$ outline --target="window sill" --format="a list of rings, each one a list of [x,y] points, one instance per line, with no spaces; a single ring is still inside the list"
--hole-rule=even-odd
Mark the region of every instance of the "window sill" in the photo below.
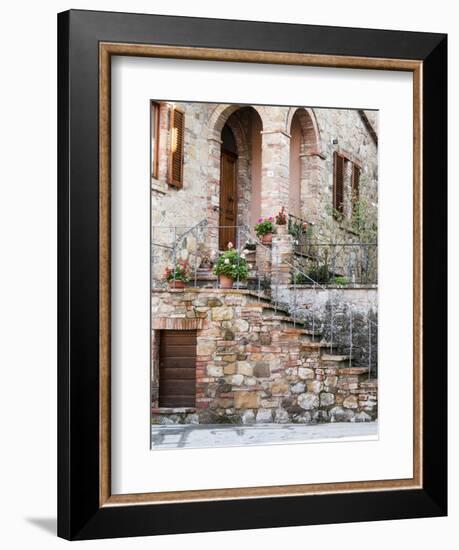
[[[166,193],[168,189],[168,185],[164,183],[161,183],[159,180],[152,178],[151,183],[151,189],[154,191],[164,194]]]

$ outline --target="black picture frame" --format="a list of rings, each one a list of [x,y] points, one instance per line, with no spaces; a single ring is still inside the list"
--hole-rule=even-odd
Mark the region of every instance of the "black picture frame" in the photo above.
[[[71,540],[304,525],[442,516],[447,514],[447,425],[446,334],[447,302],[446,287],[447,115],[447,37],[443,34],[315,26],[72,10],[58,14],[58,439],[58,535]],[[423,190],[422,279],[423,324],[422,353],[423,403],[422,488],[314,495],[135,505],[99,506],[100,484],[99,283],[99,44],[109,42],[285,52],[422,61],[422,140]]]

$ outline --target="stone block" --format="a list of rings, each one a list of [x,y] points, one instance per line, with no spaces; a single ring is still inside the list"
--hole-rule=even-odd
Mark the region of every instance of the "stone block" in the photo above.
[[[343,406],[348,409],[357,409],[358,407],[358,400],[357,396],[353,395],[349,395],[351,396],[346,397],[343,402]]]
[[[363,411],[360,412],[355,414],[354,419],[355,422],[370,422],[372,419],[370,415]]]
[[[211,311],[212,319],[212,320],[217,321],[225,321],[233,319],[234,313],[232,308],[230,307],[222,306],[220,307],[213,307]]]
[[[271,385],[271,390],[273,394],[284,394],[288,393],[289,389],[289,387],[288,383],[284,380],[281,379],[276,381]]]
[[[272,411],[269,409],[260,409],[257,411],[256,418],[256,422],[259,423],[268,423],[272,422]]]
[[[298,370],[298,377],[304,380],[309,380],[314,379],[314,370],[310,368],[304,367],[299,367]]]
[[[236,319],[233,324],[233,329],[237,332],[247,332],[249,329],[249,324],[246,320],[242,319]]]
[[[226,375],[231,375],[236,373],[236,363],[232,363],[228,364],[225,364],[223,367],[223,373]]]
[[[255,409],[259,407],[259,395],[255,392],[251,392],[239,391],[235,392],[234,399],[234,407],[237,409]]]
[[[244,378],[242,374],[235,374],[231,376],[231,384],[234,385],[238,386],[242,385]]]
[[[312,380],[307,382],[307,386],[308,392],[316,393],[320,393],[322,391],[323,387],[323,383],[317,380]]]
[[[334,403],[334,394],[332,393],[331,393],[324,392],[320,393],[320,405],[325,407],[330,406]]]
[[[275,411],[275,422],[283,424],[283,423],[287,423],[290,421],[288,412],[283,409],[280,409]]]
[[[302,394],[298,396],[298,404],[302,409],[307,410],[311,410],[319,406],[319,396],[315,393],[311,393],[307,392]]]
[[[258,378],[265,378],[269,377],[271,373],[269,364],[265,361],[258,361],[255,365],[253,372],[253,375]]]
[[[207,305],[212,308],[222,306],[222,301],[217,298],[213,297],[207,299]]]
[[[324,384],[327,388],[332,389],[336,388],[338,383],[338,378],[337,376],[329,375],[325,378],[324,383]]]
[[[246,425],[255,423],[255,415],[253,411],[251,410],[245,410],[241,417],[242,424]]]
[[[238,361],[237,364],[237,373],[245,376],[249,376],[249,377],[253,375],[253,368],[251,364],[245,361]]]
[[[261,407],[266,408],[271,408],[269,409],[276,408],[279,406],[279,398],[272,398],[268,399],[261,399]]]
[[[297,383],[292,385],[290,388],[291,392],[297,394],[304,393],[305,389],[305,384],[301,382],[297,382]]]
[[[214,339],[210,339],[198,338],[197,341],[197,355],[204,356],[212,355],[215,352],[216,348],[216,342]]]
[[[207,375],[210,377],[219,377],[223,376],[224,372],[223,371],[223,367],[214,365],[215,364],[211,364],[207,366]]]

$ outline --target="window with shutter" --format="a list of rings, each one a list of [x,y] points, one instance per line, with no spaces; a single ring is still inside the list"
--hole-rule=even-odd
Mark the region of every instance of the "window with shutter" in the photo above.
[[[344,214],[344,180],[345,158],[341,154],[334,152],[334,171],[333,194],[333,206],[335,213]]]
[[[353,163],[352,166],[352,179],[351,183],[352,195],[352,209],[353,213],[354,213],[360,197],[360,188],[359,190],[360,182],[360,168],[357,164]]]
[[[185,128],[184,121],[184,112],[174,107],[171,112],[170,119],[170,149],[169,160],[168,181],[169,185],[181,188],[183,184],[183,160],[184,138],[184,132]]]

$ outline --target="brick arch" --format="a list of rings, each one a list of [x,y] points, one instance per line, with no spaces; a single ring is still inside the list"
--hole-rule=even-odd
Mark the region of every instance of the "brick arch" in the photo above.
[[[303,218],[310,221],[315,221],[318,215],[321,174],[322,150],[320,134],[316,118],[312,108],[289,108],[286,119],[286,131],[291,137],[291,153],[289,173],[289,188],[294,196],[299,192],[300,202],[298,214]],[[295,167],[292,163],[298,160],[291,156],[296,154],[296,147],[294,141],[297,137],[293,134],[292,124],[296,118],[301,129],[301,138],[298,163]]]
[[[257,112],[261,119],[263,128],[266,117],[263,106],[239,104],[219,104],[214,109],[210,115],[208,123],[209,133],[209,138],[219,139],[223,128],[229,117],[238,110],[247,107],[251,107]]]
[[[321,144],[320,132],[314,112],[311,108],[295,107],[291,107],[287,113],[286,122],[286,131],[289,135],[291,132],[291,127],[294,116],[297,115],[301,124],[303,135],[303,145],[306,153],[313,154],[320,154],[322,149]]]

